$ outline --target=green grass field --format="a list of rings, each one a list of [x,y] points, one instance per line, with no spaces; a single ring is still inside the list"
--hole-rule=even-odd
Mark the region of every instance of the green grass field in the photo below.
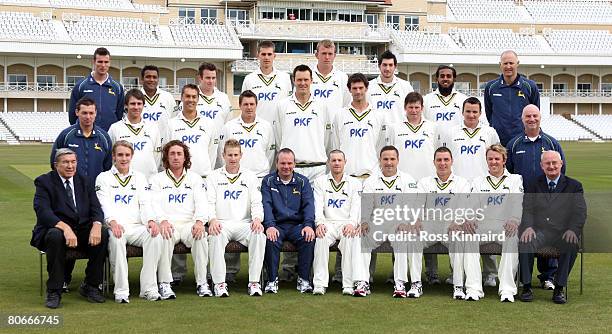
[[[0,146],[0,207],[1,217],[0,250],[0,315],[32,314],[61,314],[64,318],[60,328],[7,328],[0,323],[0,332],[22,333],[44,331],[91,333],[114,332],[168,332],[179,333],[198,330],[217,332],[274,332],[291,333],[314,332],[376,332],[380,333],[413,332],[471,332],[608,333],[612,327],[612,254],[584,254],[584,295],[578,295],[579,260],[571,275],[568,305],[556,305],[551,302],[551,292],[536,289],[534,303],[501,304],[495,287],[485,289],[486,297],[479,302],[453,301],[449,286],[425,287],[424,296],[417,300],[391,298],[392,287],[382,283],[391,268],[388,254],[379,257],[376,279],[372,295],[362,299],[341,296],[339,286],[332,285],[325,296],[300,295],[292,284],[282,284],[280,294],[254,298],[246,296],[246,270],[241,270],[238,283],[230,286],[230,299],[198,298],[195,294],[193,275],[177,290],[178,300],[159,302],[147,302],[137,297],[140,260],[130,260],[131,304],[119,305],[109,300],[104,304],[90,304],[74,291],[83,277],[84,261],[79,261],[72,284],[73,291],[62,297],[63,307],[54,311],[44,308],[44,298],[39,295],[39,252],[28,245],[35,219],[32,207],[33,178],[48,170],[49,145],[14,147]],[[612,192],[612,143],[563,143],[569,163],[568,174],[582,181],[587,193]],[[602,250],[612,248],[612,232],[605,214],[610,212],[610,196],[599,199],[593,195],[595,210],[591,210],[586,230],[587,250],[591,239]],[[448,262],[444,257],[440,259],[441,276],[446,277]]]

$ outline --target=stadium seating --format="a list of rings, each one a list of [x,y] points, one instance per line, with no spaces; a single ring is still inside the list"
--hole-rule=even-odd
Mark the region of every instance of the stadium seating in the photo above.
[[[71,39],[77,41],[104,44],[157,45],[161,42],[156,33],[157,27],[146,23],[141,19],[94,16],[66,15],[64,18],[64,25]]]
[[[522,22],[531,22],[532,18],[525,12],[521,12],[513,0],[448,0],[447,3],[449,8],[457,21],[470,22],[509,22],[513,23]]]
[[[560,115],[552,115],[547,118],[542,120],[541,125],[542,130],[556,139],[562,141],[591,140],[596,138],[595,136],[583,128]]]
[[[50,0],[50,4],[55,7],[74,8],[100,9],[121,10],[134,10],[134,6],[132,4],[129,0]]]
[[[556,30],[548,29],[543,32],[546,39],[555,52],[567,54],[593,54],[597,55],[608,54],[608,55],[612,54],[612,34],[610,34],[608,30]]]
[[[392,31],[391,35],[393,40],[394,44],[401,46],[401,48],[409,52],[412,51],[419,51],[442,52],[451,50],[457,46],[453,45],[450,45],[448,41],[443,37],[445,36],[438,33],[434,33],[415,31]]]
[[[590,0],[586,1],[566,0],[524,0],[523,3],[525,7],[534,19],[536,23],[555,23],[564,24],[573,23],[596,24],[612,24],[612,4],[607,0]]]
[[[518,33],[514,32],[510,29],[478,29],[456,28],[452,28],[448,31],[451,37],[459,47],[466,51],[483,52],[493,52],[497,53],[504,50],[511,49],[523,54],[528,53],[535,53],[542,52],[544,48],[533,35]]]
[[[9,127],[20,141],[32,141],[53,142],[62,130],[69,126],[68,117],[67,113],[53,112],[10,112],[6,113],[0,113],[0,117],[4,120],[5,124]],[[44,126],[33,126],[33,124],[44,124]]]
[[[50,4],[49,0],[0,0],[0,4],[5,5],[32,5],[45,6],[49,6]]]
[[[602,138],[606,140],[612,139],[612,115],[572,115],[572,119],[594,132]]]
[[[44,41],[57,39],[57,34],[52,23],[48,20],[44,20],[35,16],[31,13],[17,12],[0,12],[0,39],[26,40],[42,40]]]
[[[296,21],[289,21],[261,20],[256,24],[251,22],[238,24],[235,24],[235,29],[240,36],[253,36],[288,37],[311,38],[321,39],[328,38],[335,40],[366,40],[370,39],[377,40],[384,40],[388,39],[388,33],[386,29],[374,29],[364,23],[359,23],[333,22],[333,24],[324,24],[320,22]]]
[[[204,46],[213,47],[242,47],[238,38],[238,37],[233,29],[225,25],[216,25],[208,24],[204,25],[200,24],[170,24],[170,30],[177,46],[196,46],[200,47]]]

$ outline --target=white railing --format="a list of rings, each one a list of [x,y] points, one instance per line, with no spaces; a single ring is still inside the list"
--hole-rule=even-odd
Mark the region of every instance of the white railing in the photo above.
[[[334,67],[348,74],[360,72],[366,74],[375,74],[379,72],[377,61],[371,60],[337,60],[334,63]],[[301,64],[305,64],[310,65],[316,62],[314,56],[311,58],[301,58],[279,59],[275,60],[274,65],[275,69],[291,73],[295,67]],[[231,68],[232,72],[247,73],[255,71],[259,66],[257,59],[241,59],[233,62]]]
[[[556,90],[546,89],[540,91],[540,95],[544,97],[566,97],[573,98],[571,97],[582,98],[593,98],[608,97],[612,97],[612,91],[608,90],[591,90],[587,91],[581,90]],[[457,90],[469,96],[483,96],[483,89],[459,89]]]

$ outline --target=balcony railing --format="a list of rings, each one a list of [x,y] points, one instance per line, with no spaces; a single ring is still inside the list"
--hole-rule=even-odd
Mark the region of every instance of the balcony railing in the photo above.
[[[358,72],[366,74],[375,74],[379,72],[377,61],[371,60],[353,60],[349,61],[336,59],[334,63],[334,67],[337,68],[346,73],[356,73]],[[316,61],[313,56],[312,59],[301,58],[277,59],[274,63],[275,69],[288,72],[292,72],[297,65],[304,64],[310,65]],[[245,73],[249,73],[256,70],[259,66],[257,59],[248,58],[235,61],[232,65],[232,72]]]

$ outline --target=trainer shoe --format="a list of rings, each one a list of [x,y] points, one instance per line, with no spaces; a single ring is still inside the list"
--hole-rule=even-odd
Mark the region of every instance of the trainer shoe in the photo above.
[[[411,298],[418,298],[423,294],[422,283],[419,281],[415,282],[413,282],[409,291],[408,292],[408,297]]]
[[[483,285],[486,287],[493,287],[497,286],[496,278],[493,276],[489,276],[484,280]]]
[[[399,280],[397,280],[396,282],[395,280],[393,296],[395,298],[406,298],[406,293],[405,284],[403,281]]]
[[[162,299],[161,296],[158,291],[150,290],[151,291],[146,291],[141,297],[149,301],[159,301]]]
[[[533,293],[532,289],[524,286],[522,292],[520,296],[520,300],[524,302],[529,302],[533,301]]]
[[[94,303],[104,303],[105,299],[99,288],[97,287],[92,286],[84,282],[80,285],[79,289],[79,293],[89,301],[89,302]]]
[[[541,283],[541,288],[547,290],[554,290],[555,288],[555,287],[554,283],[550,280],[546,280],[542,282]]]
[[[309,281],[307,280],[305,280],[300,277],[298,277],[297,280],[297,290],[301,293],[309,293],[313,291],[313,289]]]
[[[200,297],[212,297],[213,295],[212,291],[211,291],[209,286],[208,283],[203,283],[205,284],[198,285],[196,289],[196,294]]]
[[[342,295],[353,295],[354,291],[354,289],[350,287],[344,287],[342,291]]]
[[[312,293],[314,294],[312,295],[324,295],[326,291],[325,287],[319,286],[315,286]]]
[[[356,284],[355,288],[353,292],[353,296],[358,297],[364,297],[368,295],[369,293],[369,286],[368,282],[364,281],[357,281]]]
[[[563,289],[562,287],[557,287],[554,291],[553,293],[552,300],[555,304],[563,304],[567,303],[567,300],[564,294]]]
[[[248,285],[248,292],[249,296],[262,296],[263,292],[262,294],[261,286],[259,282],[250,282]]]
[[[121,304],[125,304],[129,303],[129,296],[127,295],[115,295],[115,302]]]
[[[272,293],[277,294],[279,289],[278,285],[279,279],[277,278],[276,277],[275,281],[268,282],[266,286],[265,287],[265,293]]]
[[[70,292],[69,285],[70,287],[70,282],[64,282],[63,285],[62,289],[62,293],[68,293]]]
[[[512,294],[508,293],[502,293],[500,297],[500,301],[503,302],[508,302],[513,303],[514,301],[514,296]]]
[[[227,284],[225,283],[219,283],[214,285],[214,295],[218,297],[229,297],[229,293],[227,288]]]
[[[441,281],[438,275],[436,274],[430,274],[429,276],[428,274],[426,279],[429,285],[437,285],[441,284]]]
[[[176,296],[172,288],[170,283],[160,283],[159,286],[159,293],[161,297],[162,300],[172,299],[176,299]]]
[[[470,291],[466,293],[466,296],[465,300],[468,301],[479,301],[480,297],[478,294]]]
[[[453,299],[458,300],[464,300],[465,298],[465,294],[462,286],[455,286],[454,288],[453,295]]]

